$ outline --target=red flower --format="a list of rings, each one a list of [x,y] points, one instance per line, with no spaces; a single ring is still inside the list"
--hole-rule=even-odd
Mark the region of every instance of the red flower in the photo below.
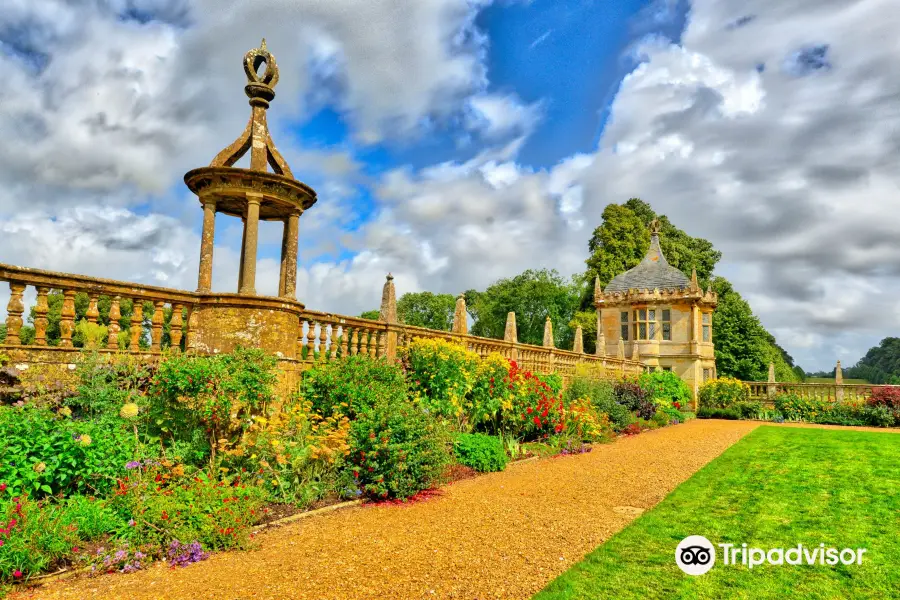
[[[2,492],[6,490],[7,488],[7,484],[3,483],[0,483],[0,492]]]
[[[532,413],[532,408],[530,407],[527,408],[527,413],[530,414]]]
[[[563,425],[562,424],[558,424],[555,428],[555,432],[558,433],[562,431],[563,427]]]
[[[162,511],[162,518],[163,520],[167,520],[170,518],[166,510]]]
[[[533,422],[539,427],[541,426],[541,422],[539,417],[534,417]]]

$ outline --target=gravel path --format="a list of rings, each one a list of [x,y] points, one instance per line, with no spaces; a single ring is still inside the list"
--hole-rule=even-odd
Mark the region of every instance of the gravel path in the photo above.
[[[677,486],[759,424],[750,422],[693,420],[688,423],[624,438],[582,455],[546,459],[510,466],[507,471],[458,482],[445,488],[441,497],[405,506],[362,506],[311,518],[258,535],[259,547],[251,552],[225,552],[186,568],[174,570],[162,565],[131,575],[113,575],[56,582],[11,596],[17,598],[193,599],[359,599],[478,598],[527,599],[642,512],[653,506]]]

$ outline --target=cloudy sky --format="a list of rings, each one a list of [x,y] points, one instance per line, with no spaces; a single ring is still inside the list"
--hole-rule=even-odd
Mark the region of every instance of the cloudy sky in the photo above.
[[[605,205],[638,195],[690,234],[709,238],[725,255],[717,271],[730,279],[785,348],[808,370],[829,369],[838,357],[848,365],[900,323],[900,44],[900,15],[895,0],[365,0],[4,0],[0,28],[0,262],[192,289],[196,286],[201,209],[182,181],[183,172],[206,164],[241,132],[249,115],[241,59],[264,36],[282,72],[269,116],[273,137],[298,178],[318,189],[319,202],[302,217],[298,294],[312,308],[352,314],[377,307],[385,274],[393,272],[399,290],[458,293],[531,268],[555,268],[566,275],[583,270],[589,236]],[[241,221],[219,216],[213,287],[228,292],[236,287]],[[275,224],[261,225],[259,293],[276,293],[281,231]]]

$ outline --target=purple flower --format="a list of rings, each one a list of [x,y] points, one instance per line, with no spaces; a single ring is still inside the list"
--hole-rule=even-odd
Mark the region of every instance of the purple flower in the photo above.
[[[142,465],[140,461],[131,461],[127,463],[126,462],[125,468],[130,470],[138,468]]]

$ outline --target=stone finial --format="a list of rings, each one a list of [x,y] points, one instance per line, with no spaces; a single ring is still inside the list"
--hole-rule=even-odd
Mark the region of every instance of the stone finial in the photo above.
[[[631,360],[637,362],[641,362],[640,353],[640,344],[636,341],[633,342],[633,346]]]
[[[775,367],[774,362],[770,362],[769,366],[768,375],[768,381],[769,383],[773,383],[776,381],[775,376]]]
[[[835,374],[835,383],[839,385],[843,384],[843,376],[841,362],[842,361],[838,360],[836,365]]]
[[[386,277],[386,281],[383,288],[379,319],[384,322],[394,324],[398,323],[397,307],[396,300],[395,286],[393,282],[393,276],[389,273]]]
[[[625,347],[623,339],[619,339],[617,347],[617,357],[620,361],[625,359]]]
[[[658,218],[654,218],[649,225],[649,229],[652,236],[658,236],[660,232],[661,228],[661,223]]]
[[[293,178],[292,172],[284,159],[275,146],[268,129],[266,117],[266,110],[275,96],[274,88],[277,84],[279,76],[275,57],[269,52],[264,39],[259,47],[248,51],[244,57],[243,64],[248,83],[244,87],[252,109],[251,117],[243,133],[230,145],[221,151],[210,163],[210,167],[231,167],[249,151],[251,152],[250,170],[263,172],[267,172],[267,164],[276,174]],[[258,69],[265,64],[265,70],[259,76]]]
[[[576,328],[575,337],[573,347],[573,352],[577,353],[582,354],[584,353],[583,340],[583,329],[581,325],[578,325]]]
[[[604,298],[604,294],[601,286],[599,276],[596,275],[594,285],[594,299],[595,303],[602,302]]]
[[[690,287],[691,290],[698,290],[702,291],[699,285],[697,275],[696,268],[692,268]]]
[[[545,325],[543,341],[543,347],[551,348],[555,347],[554,343],[552,327],[552,322],[549,314],[546,318]]]
[[[452,333],[462,334],[464,335],[468,333],[467,324],[467,315],[464,294],[460,294],[457,298],[453,320],[452,329]]]
[[[518,341],[517,332],[517,328],[515,312],[509,312],[507,318],[503,341],[517,343]]]
[[[606,344],[605,337],[601,320],[598,314],[597,332],[596,347],[596,355],[600,357],[606,357]]]

